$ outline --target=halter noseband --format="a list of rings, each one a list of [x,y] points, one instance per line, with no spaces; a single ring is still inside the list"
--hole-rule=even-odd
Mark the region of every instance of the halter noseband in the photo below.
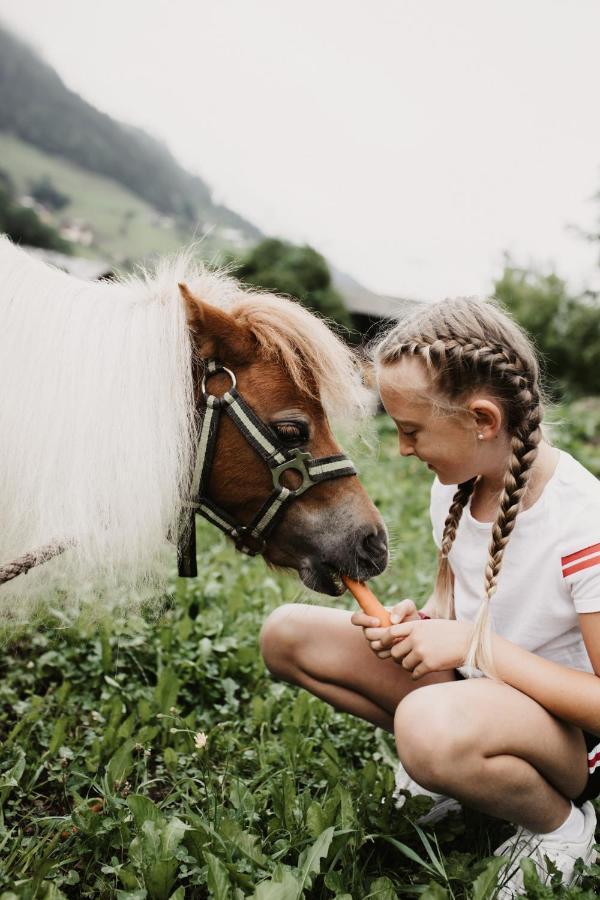
[[[199,513],[233,539],[238,550],[252,556],[265,552],[267,538],[277,523],[288,503],[319,482],[338,477],[356,475],[356,469],[348,457],[342,454],[314,459],[311,454],[300,449],[287,447],[275,437],[274,432],[258,416],[237,391],[235,373],[212,358],[206,362],[202,385],[205,408],[202,418],[195,466],[190,489],[191,500],[185,504],[191,511],[190,521],[178,544],[178,568],[180,576],[195,577],[197,573],[195,539],[195,514]],[[220,415],[224,411],[249,443],[263,458],[271,470],[273,481],[273,490],[249,524],[237,524],[230,515],[211,501],[207,495],[209,477],[215,448]],[[220,397],[210,394],[206,385],[207,379],[222,371],[230,377],[232,386]],[[303,479],[296,489],[286,488],[280,480],[286,470],[295,470]]]

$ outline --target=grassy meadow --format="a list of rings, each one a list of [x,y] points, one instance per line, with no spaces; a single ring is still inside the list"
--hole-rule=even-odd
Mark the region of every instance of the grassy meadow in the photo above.
[[[425,798],[409,800],[400,812],[392,802],[394,749],[391,738],[270,677],[258,656],[257,637],[266,614],[278,604],[308,598],[296,578],[267,571],[263,562],[236,555],[219,532],[203,523],[198,526],[204,571],[198,580],[174,580],[161,620],[108,616],[98,627],[70,621],[50,610],[47,627],[24,632],[3,648],[0,664],[0,899],[79,897],[166,900],[212,897],[222,900],[296,900],[318,898],[393,900],[399,898],[492,900],[499,870],[490,853],[513,829],[468,810],[423,833],[411,821],[430,806]],[[390,524],[394,561],[375,587],[385,602],[408,595],[423,602],[433,582],[434,552],[427,515],[430,475],[419,461],[398,459],[394,429],[382,418],[378,424],[379,443],[357,454],[363,481]],[[559,424],[554,438],[600,476],[600,402],[580,401],[553,414]],[[578,888],[541,887],[532,871],[527,873],[528,897],[595,898],[600,866],[591,868]],[[311,595],[311,602],[337,602]]]
[[[65,220],[76,220],[90,225],[94,234],[93,244],[89,247],[79,244],[73,245],[73,252],[77,255],[99,258],[127,266],[131,261],[145,259],[154,254],[164,255],[175,252],[201,235],[193,235],[173,221],[171,227],[165,227],[164,220],[151,205],[111,178],[88,171],[58,156],[53,156],[7,133],[0,133],[0,167],[10,174],[19,195],[29,193],[33,184],[42,179],[49,179],[54,187],[69,197],[69,204],[62,210],[52,215],[51,222],[56,228]],[[223,248],[224,241],[209,233],[202,241],[199,250],[204,258],[211,259]]]

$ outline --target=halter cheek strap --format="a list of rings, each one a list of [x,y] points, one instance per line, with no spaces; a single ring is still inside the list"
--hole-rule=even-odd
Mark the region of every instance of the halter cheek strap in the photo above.
[[[191,498],[186,504],[190,511],[191,520],[186,523],[185,537],[178,542],[179,575],[195,577],[197,573],[194,522],[195,513],[199,513],[233,539],[238,550],[252,556],[265,552],[267,538],[285,510],[286,504],[298,497],[315,484],[332,478],[357,475],[354,464],[343,454],[315,459],[310,454],[297,447],[290,449],[277,440],[272,430],[265,424],[237,391],[235,374],[215,360],[208,360],[201,386],[205,404],[190,492]],[[208,496],[209,480],[221,412],[225,412],[255,450],[265,461],[271,470],[273,482],[273,490],[249,524],[243,525],[235,522],[228,512],[217,506]],[[231,387],[219,398],[207,391],[206,382],[212,375],[223,372],[231,378]],[[302,479],[298,488],[291,489],[282,484],[281,478],[287,470],[295,470]]]

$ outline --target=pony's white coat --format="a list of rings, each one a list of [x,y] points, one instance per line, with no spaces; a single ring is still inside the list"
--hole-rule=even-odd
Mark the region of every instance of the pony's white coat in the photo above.
[[[63,555],[0,587],[0,616],[27,617],[36,601],[58,587],[65,603],[87,592],[119,587],[128,596],[145,584],[156,590],[165,579],[164,559],[174,562],[174,541],[195,451],[190,339],[177,283],[185,280],[195,294],[243,319],[254,331],[265,354],[278,356],[299,382],[304,372],[292,371],[301,356],[314,373],[324,406],[331,415],[346,417],[364,412],[368,402],[353,356],[323,323],[292,301],[244,290],[227,275],[207,271],[186,253],[160,263],[155,271],[116,282],[83,282],[31,258],[4,238],[0,240],[0,565],[54,541],[74,542]]]

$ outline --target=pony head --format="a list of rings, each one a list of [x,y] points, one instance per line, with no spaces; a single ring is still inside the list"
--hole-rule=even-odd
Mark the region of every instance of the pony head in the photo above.
[[[284,450],[298,448],[316,458],[330,458],[341,454],[327,416],[357,411],[368,403],[354,356],[323,322],[295,302],[268,294],[242,293],[228,311],[210,305],[184,283],[179,285],[197,362],[196,386],[204,376],[206,360],[213,360],[235,373],[237,392],[272,433],[275,443]],[[335,595],[343,591],[339,573],[363,580],[381,573],[387,562],[387,538],[383,521],[356,477],[345,476],[318,483],[287,504],[282,516],[271,533],[262,552],[268,564],[295,569],[308,588]],[[273,490],[272,471],[228,415],[221,417],[207,491],[212,503],[237,523],[250,523]],[[229,376],[221,371],[210,378],[210,392],[218,396],[230,387]],[[299,486],[299,473],[293,469],[283,473],[282,483],[292,491]],[[196,388],[196,403],[202,412],[203,394]]]

